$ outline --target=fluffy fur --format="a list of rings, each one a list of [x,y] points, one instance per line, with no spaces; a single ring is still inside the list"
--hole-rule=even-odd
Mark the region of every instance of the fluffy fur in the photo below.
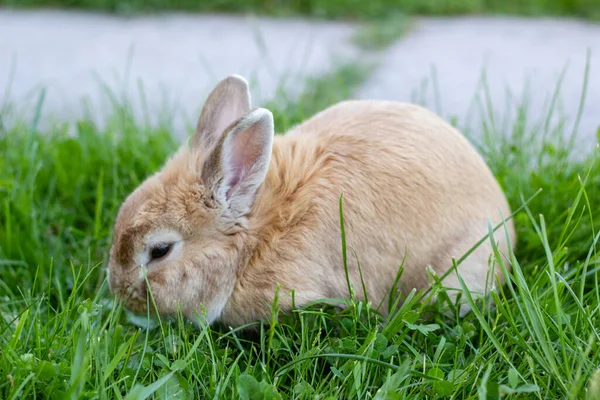
[[[263,108],[251,111],[247,82],[235,75],[220,82],[206,101],[195,136],[168,161],[162,170],[150,177],[125,200],[116,220],[109,264],[111,290],[137,313],[147,310],[148,282],[160,314],[171,315],[180,307],[184,315],[192,319],[205,311],[208,324],[218,320],[233,327],[267,317],[277,284],[281,285],[280,309],[291,310],[293,289],[297,307],[314,300],[349,296],[342,258],[339,219],[339,198],[343,193],[347,243],[357,254],[370,301],[377,306],[389,294],[400,265],[405,262],[399,291],[405,293],[428,286],[427,268],[441,275],[452,266],[452,257],[460,257],[487,233],[489,218],[495,226],[511,213],[500,187],[482,158],[459,132],[430,111],[416,105],[383,101],[346,101],[326,109],[284,135],[274,137],[272,114]],[[458,267],[462,277],[472,292],[485,292],[490,268],[491,245],[487,240]],[[170,252],[163,258],[153,260],[150,255],[157,240],[170,244]],[[349,257],[350,280],[356,289],[362,288],[356,258]],[[494,238],[503,253],[509,250],[503,229]],[[446,286],[460,288],[455,273],[445,279]],[[512,221],[507,221],[511,243],[516,242]]]

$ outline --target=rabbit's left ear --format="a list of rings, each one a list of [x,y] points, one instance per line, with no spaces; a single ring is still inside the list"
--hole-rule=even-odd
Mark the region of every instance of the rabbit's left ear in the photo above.
[[[194,150],[209,151],[219,140],[229,126],[250,111],[250,104],[251,100],[250,96],[248,83],[243,77],[236,75],[231,75],[218,83],[208,97],[203,107],[191,145]]]
[[[235,218],[244,216],[250,211],[257,191],[264,181],[268,170],[272,152],[274,133],[273,115],[269,110],[258,108],[244,116],[234,125],[229,128],[222,139],[216,145],[211,154],[204,163],[202,170],[202,180],[220,202],[227,204],[227,208]]]

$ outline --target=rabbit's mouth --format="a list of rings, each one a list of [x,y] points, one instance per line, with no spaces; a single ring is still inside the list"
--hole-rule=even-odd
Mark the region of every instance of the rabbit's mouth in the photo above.
[[[122,277],[118,283],[109,278],[109,285],[111,293],[120,301],[122,302],[127,309],[137,313],[146,311],[147,305],[148,290],[147,289],[147,277],[142,271],[138,276],[124,282]]]
[[[146,281],[139,281],[129,286],[124,288],[120,291],[120,295],[123,300],[126,307],[130,310],[136,313],[143,313],[147,311],[148,294],[147,285]]]

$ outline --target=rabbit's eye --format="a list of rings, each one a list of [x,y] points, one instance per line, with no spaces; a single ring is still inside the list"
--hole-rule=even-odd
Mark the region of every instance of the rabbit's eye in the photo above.
[[[151,259],[154,260],[162,258],[168,254],[171,249],[171,244],[161,244],[154,247],[150,250]]]

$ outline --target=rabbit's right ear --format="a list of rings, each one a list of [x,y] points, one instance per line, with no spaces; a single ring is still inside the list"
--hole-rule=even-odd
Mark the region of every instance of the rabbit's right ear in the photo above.
[[[208,97],[203,107],[191,145],[193,149],[197,150],[208,151],[218,142],[225,131],[231,124],[239,119],[250,111],[250,103],[251,101],[248,82],[242,77],[238,75],[231,75],[218,83]]]

